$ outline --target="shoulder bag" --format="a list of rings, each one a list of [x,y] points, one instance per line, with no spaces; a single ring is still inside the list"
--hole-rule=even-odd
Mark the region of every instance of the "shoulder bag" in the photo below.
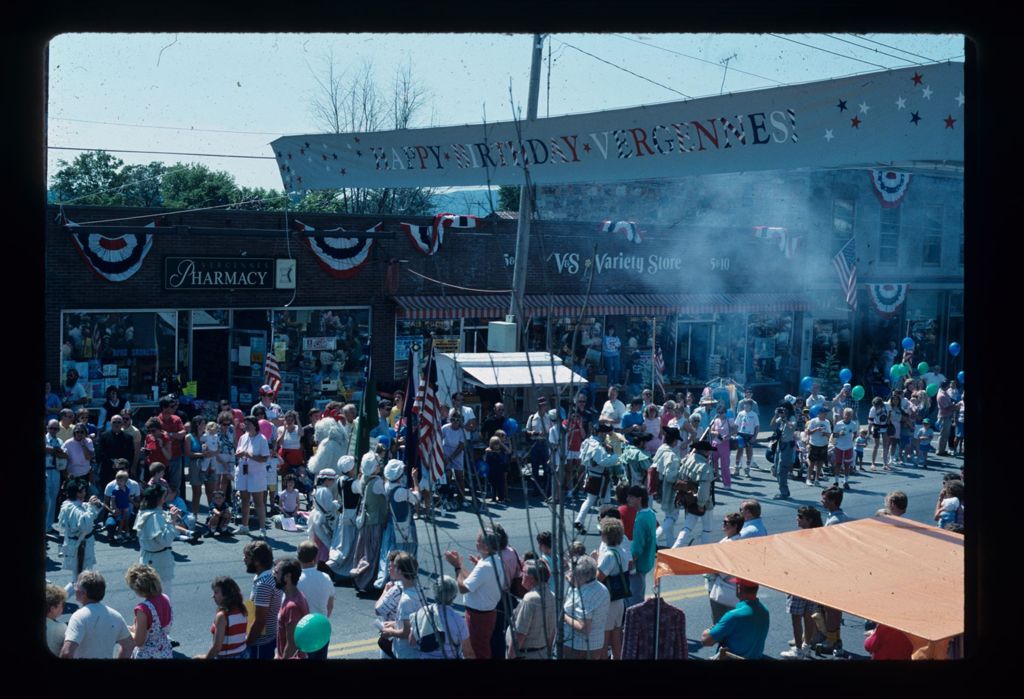
[[[631,593],[628,577],[623,566],[617,549],[611,548],[610,551],[613,554],[620,569],[620,573],[605,577],[604,584],[608,588],[610,595],[610,599],[612,602],[630,597]]]

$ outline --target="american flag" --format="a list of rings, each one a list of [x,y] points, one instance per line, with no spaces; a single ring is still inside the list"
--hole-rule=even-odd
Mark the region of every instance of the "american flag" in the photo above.
[[[264,379],[265,383],[271,387],[275,396],[278,392],[281,386],[281,376],[278,364],[274,355],[268,353],[266,357]]]
[[[420,465],[428,469],[434,482],[440,481],[444,474],[444,456],[441,443],[441,427],[443,419],[437,393],[437,375],[432,346],[427,361],[427,367],[424,378],[421,382],[414,411],[418,412],[419,425],[418,436],[418,454]]]
[[[662,349],[659,347],[656,352],[654,360],[655,372],[655,380],[656,386],[661,392],[663,396],[667,395],[665,388],[664,382],[665,366],[663,358]]]
[[[845,295],[846,301],[852,310],[856,310],[857,306],[856,285],[857,287],[856,274],[855,239],[851,237],[833,258],[833,264],[838,274],[840,283]]]

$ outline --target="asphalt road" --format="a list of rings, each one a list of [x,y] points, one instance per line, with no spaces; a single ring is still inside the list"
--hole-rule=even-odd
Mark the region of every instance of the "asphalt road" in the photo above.
[[[207,652],[211,639],[209,630],[215,611],[209,583],[220,574],[232,576],[248,596],[252,576],[245,572],[241,551],[249,536],[205,540],[200,546],[176,541],[172,637],[181,643],[175,657],[188,657]],[[927,471],[908,466],[891,473],[859,473],[851,479],[851,490],[846,492],[842,509],[852,518],[870,517],[882,505],[887,492],[900,489],[909,495],[908,518],[930,524],[943,473],[960,471],[961,459],[933,457],[932,466]],[[726,513],[738,511],[741,500],[752,497],[761,501],[763,519],[770,534],[796,529],[796,510],[803,505],[820,506],[820,489],[791,479],[792,501],[777,501],[770,498],[778,489],[766,467],[762,449],[757,449],[751,478],[734,479],[732,490],[717,489],[716,522]],[[357,598],[352,587],[338,587],[333,615],[330,658],[378,658],[372,600]],[[662,579],[662,597],[685,612],[691,658],[707,658],[715,651],[699,646],[700,633],[711,624],[710,609],[702,576],[676,576]],[[482,517],[501,523],[509,533],[511,544],[521,553],[531,549],[532,533],[552,528],[552,513],[534,496],[528,509],[524,507],[522,490],[513,488],[510,506],[490,506]],[[105,602],[121,612],[129,622],[137,599],[123,581],[126,567],[138,561],[138,547],[108,545],[104,534],[98,534],[96,548],[98,567],[108,582]],[[478,521],[475,514],[465,509],[438,522],[437,533],[441,548],[460,550],[464,557],[473,553]],[[767,657],[778,657],[792,635],[789,616],[784,612],[785,594],[762,588],[760,597],[771,613],[771,628],[765,649]],[[433,527],[417,520],[420,545],[419,559],[424,583],[439,569]],[[841,632],[844,648],[863,658],[864,620],[846,615]],[[267,539],[277,556],[293,556],[306,534],[271,530]],[[62,585],[69,579],[61,569],[57,545],[51,541],[46,560],[47,578]],[[596,548],[600,539],[593,532],[584,538],[588,551]],[[567,531],[571,531],[572,512],[565,512]],[[652,595],[653,576],[648,577],[647,592]],[[597,529],[591,516],[590,531]],[[446,564],[444,572],[451,575],[451,567]]]

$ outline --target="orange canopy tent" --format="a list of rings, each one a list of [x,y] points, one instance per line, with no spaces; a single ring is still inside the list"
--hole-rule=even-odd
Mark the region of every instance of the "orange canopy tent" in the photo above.
[[[890,516],[879,516],[827,527],[800,530],[725,543],[659,550],[654,577],[720,572],[757,582],[762,586],[785,592],[906,632],[916,649],[915,657],[940,657],[950,639],[964,633],[964,585],[963,536],[929,525]]]

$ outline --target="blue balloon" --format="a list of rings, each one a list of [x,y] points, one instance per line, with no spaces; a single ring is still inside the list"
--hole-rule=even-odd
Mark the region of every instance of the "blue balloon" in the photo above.
[[[800,384],[800,388],[802,392],[806,392],[810,391],[812,387],[814,382],[813,378],[809,376],[802,377]]]
[[[818,416],[822,409],[821,405],[814,405],[809,409],[809,413],[810,417],[814,418]]]
[[[735,414],[733,410],[729,408],[726,412],[726,414],[727,418],[731,419],[735,419]]]
[[[385,446],[385,447],[389,447],[391,442],[391,437],[383,435],[378,438],[378,443]]]
[[[960,345],[956,342],[952,342],[949,346],[949,351],[952,356],[957,357],[959,354],[961,349]]]
[[[519,426],[517,421],[513,418],[507,418],[503,425],[505,433],[509,436],[511,436],[518,432]]]
[[[903,349],[907,350],[911,350],[915,348],[915,343],[913,339],[909,336],[902,339],[902,345]]]
[[[839,373],[839,377],[842,382],[846,383],[851,380],[853,375],[851,370],[848,368],[843,368]]]
[[[957,377],[958,382],[962,384],[964,383],[964,371],[962,370],[958,372]]]

